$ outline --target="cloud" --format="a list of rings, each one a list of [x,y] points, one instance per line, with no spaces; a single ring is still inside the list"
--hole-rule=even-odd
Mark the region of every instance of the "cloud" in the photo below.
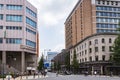
[[[55,50],[59,51],[64,48],[65,42],[64,44],[65,40],[64,37],[65,39],[64,23],[67,17],[70,13],[78,0],[27,0],[30,1],[36,8],[37,6],[38,12],[38,27],[40,35],[40,48],[43,49],[48,49]]]
[[[64,44],[59,44],[56,46],[55,47],[53,50],[54,51],[61,52],[62,49],[65,49]]]

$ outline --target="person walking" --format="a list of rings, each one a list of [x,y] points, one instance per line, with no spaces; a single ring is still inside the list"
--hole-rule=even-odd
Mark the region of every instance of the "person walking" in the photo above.
[[[95,70],[94,73],[95,77],[97,74],[97,72]]]

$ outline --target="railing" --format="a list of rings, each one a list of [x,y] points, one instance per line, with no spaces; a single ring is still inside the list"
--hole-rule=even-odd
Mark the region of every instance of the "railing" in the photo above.
[[[20,73],[20,71],[11,66],[10,67],[6,64],[2,64],[2,61],[0,59],[0,73],[3,73],[4,71],[4,74],[11,74]]]

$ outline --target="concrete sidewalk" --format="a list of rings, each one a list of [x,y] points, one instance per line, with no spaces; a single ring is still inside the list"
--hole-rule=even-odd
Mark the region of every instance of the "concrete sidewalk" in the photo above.
[[[31,75],[29,76],[21,76],[23,77],[20,76],[14,79],[14,78],[9,79],[12,80],[22,80],[33,79],[44,78],[49,76],[46,75],[45,77],[41,75],[37,75],[35,76]],[[9,80],[5,78],[4,78],[4,80]],[[3,80],[2,77],[0,80]]]

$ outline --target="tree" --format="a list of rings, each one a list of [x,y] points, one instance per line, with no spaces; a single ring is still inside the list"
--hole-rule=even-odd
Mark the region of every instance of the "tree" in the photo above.
[[[56,65],[57,65],[55,61],[54,63],[54,70],[56,70]]]
[[[58,60],[57,65],[57,70],[59,71],[61,67],[60,66],[60,62]]]
[[[74,50],[73,61],[72,62],[72,66],[74,69],[75,70],[79,68],[79,65],[76,54],[76,50]]]
[[[66,53],[65,59],[65,63],[66,69],[70,70],[70,53],[68,53],[70,52]]]
[[[113,48],[112,60],[115,64],[120,65],[120,34],[117,35],[119,36],[115,39],[114,43]],[[116,29],[120,32],[120,28]],[[119,23],[119,25],[120,25],[120,24]]]
[[[39,71],[43,69],[44,67],[44,56],[42,55],[40,60],[38,64],[39,64],[38,69]]]

